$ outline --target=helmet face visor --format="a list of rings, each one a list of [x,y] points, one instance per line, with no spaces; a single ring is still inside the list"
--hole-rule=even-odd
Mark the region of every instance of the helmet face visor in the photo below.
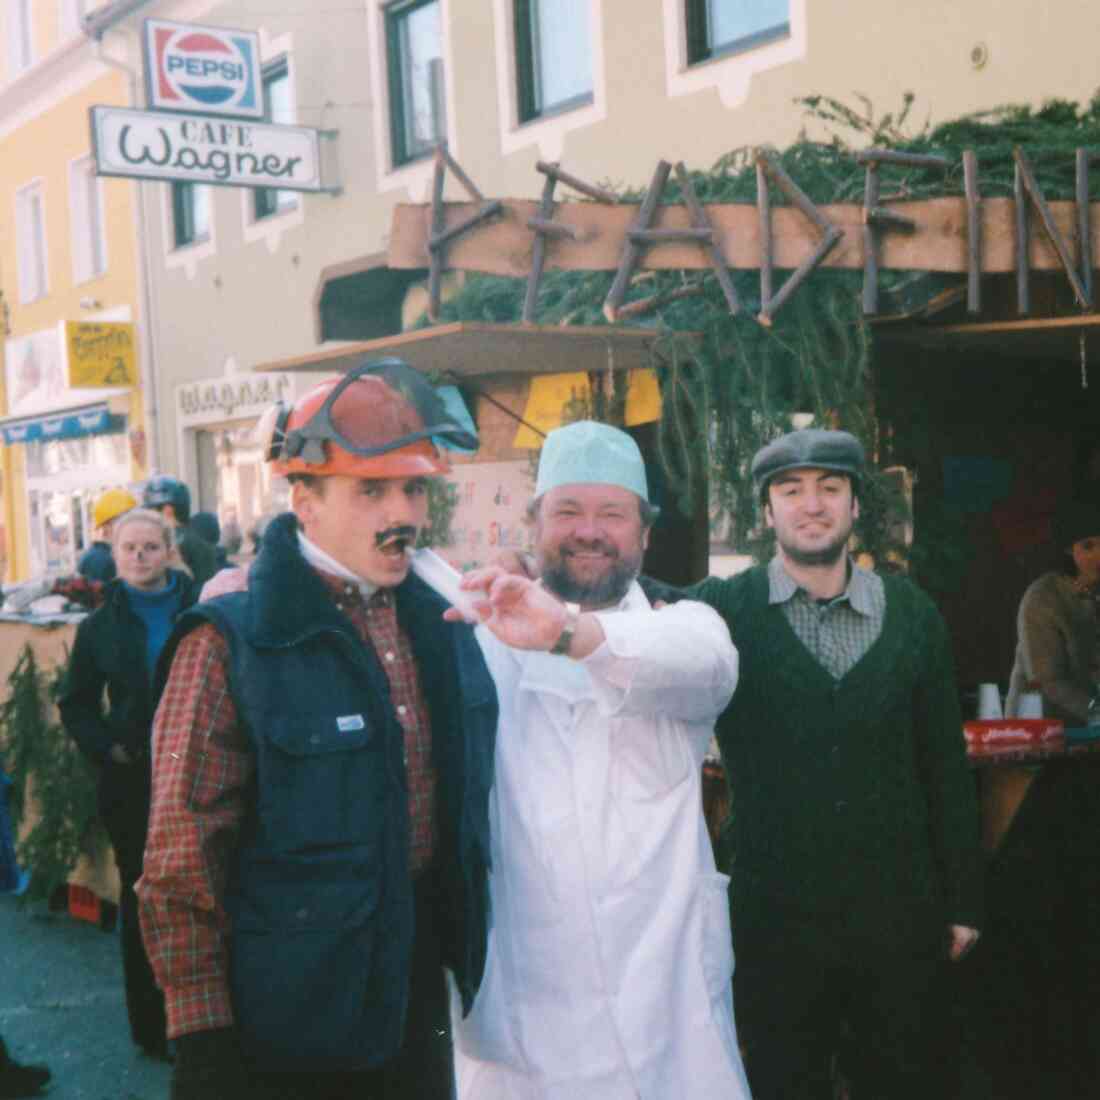
[[[449,416],[434,389],[417,372],[398,360],[385,360],[353,369],[336,382],[305,422],[291,426],[295,413],[285,409],[262,422],[258,433],[269,438],[268,457],[284,464],[292,461],[298,470],[323,467],[329,462],[325,443],[359,458],[373,458],[421,444],[424,451],[433,451],[432,437],[446,437],[463,446],[476,448],[478,440]]]

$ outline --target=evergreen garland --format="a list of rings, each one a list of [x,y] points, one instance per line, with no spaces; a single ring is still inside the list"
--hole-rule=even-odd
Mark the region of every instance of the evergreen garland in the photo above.
[[[643,271],[634,275],[625,301],[656,296],[663,304],[631,323],[659,332],[662,413],[658,434],[659,458],[685,512],[699,502],[702,486],[709,486],[712,527],[738,547],[762,554],[770,552],[768,533],[759,531],[749,472],[751,457],[762,445],[791,428],[793,413],[809,414],[813,425],[848,429],[862,440],[873,463],[881,457],[870,377],[872,339],[861,306],[862,272],[819,268],[765,328],[754,320],[760,304],[758,272],[730,272],[744,309],[733,318],[713,274],[707,271]],[[1074,149],[1100,145],[1100,95],[1085,107],[1055,99],[1037,109],[1014,104],[906,134],[915,98],[907,93],[899,112],[878,116],[865,98],[860,111],[825,95],[798,99],[809,119],[831,131],[828,141],[801,139],[776,155],[780,164],[814,203],[862,202],[866,173],[853,154],[864,146],[944,155],[951,161],[948,169],[879,164],[882,199],[929,198],[963,194],[962,151],[976,150],[982,195],[1013,195],[1015,147],[1024,145],[1037,180],[1049,201],[1075,197]],[[544,325],[604,325],[602,306],[614,277],[612,272],[548,271],[541,279],[536,321]],[[519,323],[527,280],[474,274],[442,308],[439,323],[462,320]],[[885,478],[872,473],[862,498],[857,538],[878,562],[898,561],[904,550],[894,536],[906,508]],[[707,172],[691,172],[693,185],[701,203],[753,203],[756,199],[755,149],[744,147],[726,154]],[[921,272],[883,271],[879,282],[882,299],[902,298],[911,287],[962,282]],[[679,186],[671,178],[661,203],[680,202]],[[1100,198],[1100,172],[1091,173],[1090,194]],[[622,201],[639,201],[643,192],[619,189]],[[786,198],[772,187],[772,205],[786,205]]]
[[[56,721],[50,719],[60,688],[64,670],[59,668],[49,677],[40,668],[30,644],[26,644],[8,680],[9,693],[0,706],[0,742],[11,783],[12,820],[16,828],[25,821],[32,800],[37,820],[16,847],[21,864],[33,874],[25,899],[48,899],[57,887],[64,885],[81,855],[95,856],[107,842],[97,819],[95,779],[91,768]]]

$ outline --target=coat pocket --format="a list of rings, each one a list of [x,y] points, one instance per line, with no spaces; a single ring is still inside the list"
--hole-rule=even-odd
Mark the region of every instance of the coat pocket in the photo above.
[[[266,737],[259,742],[257,785],[260,826],[272,845],[285,852],[305,851],[313,848],[372,843],[385,818],[383,808],[388,782],[383,732],[371,724],[369,716],[355,715],[340,718],[326,714],[314,716],[270,716]]]

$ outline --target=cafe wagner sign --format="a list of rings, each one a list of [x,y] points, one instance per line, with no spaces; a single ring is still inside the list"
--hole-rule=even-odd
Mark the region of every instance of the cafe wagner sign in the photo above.
[[[98,174],[102,175],[254,187],[272,187],[301,191],[323,191],[318,130],[301,127],[234,121],[224,118],[95,106],[90,109],[92,140]]]

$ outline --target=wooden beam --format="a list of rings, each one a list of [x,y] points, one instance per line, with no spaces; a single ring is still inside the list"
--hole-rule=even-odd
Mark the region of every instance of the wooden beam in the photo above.
[[[609,322],[615,322],[618,308],[622,304],[631,276],[643,250],[642,246],[630,238],[628,229],[626,238],[623,242],[618,269],[603,306],[603,312]],[[666,184],[672,166],[668,161],[660,160],[656,168],[651,183],[631,230],[643,230],[650,227],[660,197]]]
[[[967,274],[970,263],[966,200],[960,196],[890,203],[892,210],[914,220],[917,229],[911,234],[885,234],[880,243],[880,265],[885,268]],[[576,229],[583,240],[556,242],[547,259],[547,269],[611,271],[618,267],[627,232],[637,220],[639,207],[635,202],[609,206],[588,202],[559,202],[553,220]],[[526,278],[529,274],[532,240],[526,221],[538,215],[538,200],[505,198],[500,217],[481,226],[477,232],[453,241],[447,249],[447,268]],[[703,209],[715,232],[715,245],[729,269],[759,271],[765,235],[756,203],[704,204]],[[1003,274],[1016,271],[1015,202],[1006,196],[982,199],[979,220],[984,275]],[[393,268],[426,268],[431,260],[427,245],[433,226],[423,204],[397,204],[391,224],[388,263]],[[818,224],[807,224],[803,210],[779,205],[769,211],[774,268],[793,271],[818,243]],[[842,233],[840,241],[821,262],[822,267],[855,270],[863,268],[863,212],[861,203],[822,204],[818,214]],[[637,263],[640,270],[698,270],[710,267],[710,257],[696,244],[679,242],[651,246]],[[1063,267],[1060,258],[1044,234],[1030,242],[1030,270],[1057,271]],[[1074,234],[1077,220],[1076,204],[1070,200],[1047,203],[1055,223],[1067,237]],[[668,228],[690,227],[691,215],[684,205],[660,207],[660,225]],[[481,204],[447,202],[442,209],[447,226],[460,222],[478,210]],[[1100,257],[1100,213],[1094,214],[1100,203],[1090,204],[1090,255]]]
[[[706,228],[710,235],[703,246],[732,315],[737,315],[740,311],[740,302],[726,263],[714,240],[714,231],[710,224],[706,213],[698,199],[690,176],[683,162],[678,162],[675,167],[677,179],[680,184],[684,203],[688,210],[693,226],[697,228]]]
[[[867,160],[866,165],[863,215],[864,273],[864,280],[862,292],[862,308],[865,316],[871,316],[878,313],[878,238],[874,224],[869,220],[868,213],[877,206],[879,201],[879,190],[878,165],[876,160]]]
[[[1075,186],[1077,222],[1076,255],[1078,268],[1090,307],[1093,303],[1092,257],[1090,245],[1089,174],[1090,163],[1093,158],[1087,149],[1077,148],[1075,159]]]
[[[968,259],[967,309],[970,314],[978,314],[981,310],[982,242],[981,199],[978,184],[978,164],[976,155],[973,150],[965,150],[963,154],[964,184],[966,198]]]
[[[618,202],[618,196],[611,192],[593,185],[559,168],[557,163],[548,163],[540,160],[536,164],[536,169],[551,179],[562,183],[581,194],[602,203],[614,205]]]
[[[948,169],[952,161],[945,157],[933,154],[918,154],[874,148],[858,152],[855,159],[859,164],[890,164],[899,166]]]

